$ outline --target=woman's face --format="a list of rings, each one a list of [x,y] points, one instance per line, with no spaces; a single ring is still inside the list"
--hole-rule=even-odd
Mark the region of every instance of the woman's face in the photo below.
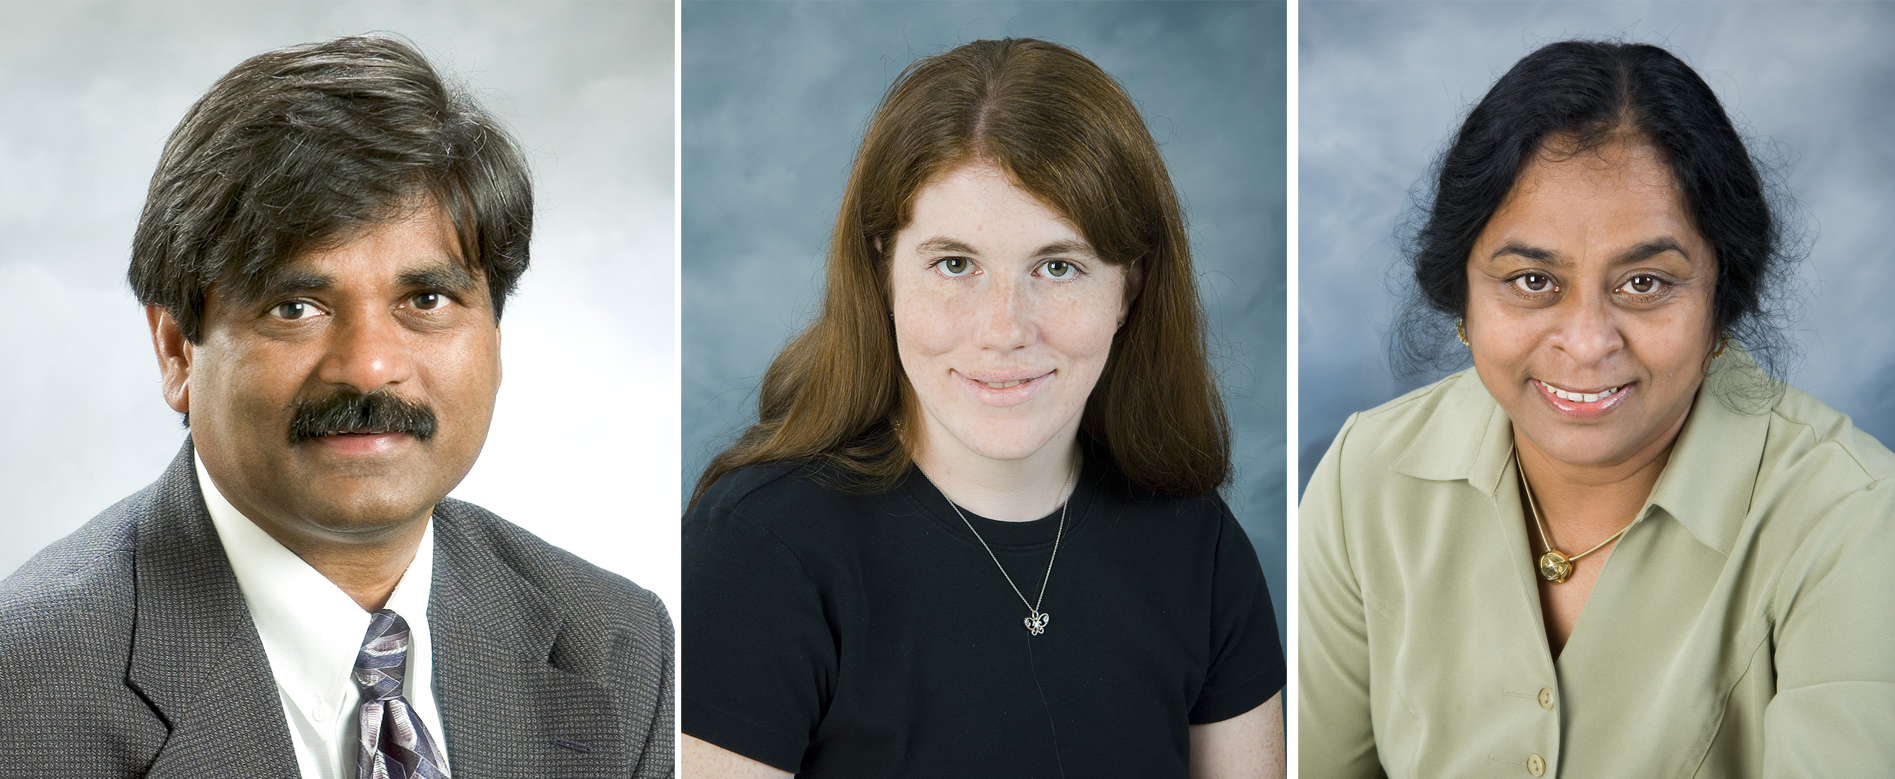
[[[1126,273],[1101,259],[1071,222],[1014,184],[1004,173],[989,164],[975,163],[956,169],[921,190],[914,202],[911,222],[896,234],[890,252],[890,284],[899,358],[919,401],[921,426],[918,457],[928,463],[959,460],[970,454],[991,460],[1021,460],[1042,452],[1063,457],[1075,436],[1085,404],[1107,360],[1115,332],[1126,311]]]
[[[1682,426],[1714,347],[1712,296],[1717,264],[1709,245],[1694,228],[1660,153],[1645,143],[1616,143],[1563,159],[1536,154],[1476,242],[1468,261],[1467,336],[1479,378],[1510,416],[1520,443],[1569,466],[1608,467],[1644,461],[1666,450]]]

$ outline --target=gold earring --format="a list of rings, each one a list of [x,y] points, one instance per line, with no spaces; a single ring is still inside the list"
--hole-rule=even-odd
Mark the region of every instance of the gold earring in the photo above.
[[[1728,344],[1728,335],[1724,333],[1720,333],[1719,343],[1717,347],[1711,355],[1711,359],[1716,359],[1724,353]]]
[[[1471,345],[1464,329],[1465,319],[1463,318],[1457,321],[1456,328],[1457,335],[1461,343],[1467,346]]]

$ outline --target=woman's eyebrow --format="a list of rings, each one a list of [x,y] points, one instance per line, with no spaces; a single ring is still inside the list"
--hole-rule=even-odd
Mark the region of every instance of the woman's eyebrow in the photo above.
[[[1678,241],[1668,235],[1643,242],[1621,252],[1612,258],[1607,265],[1614,267],[1637,263],[1668,251],[1676,251],[1690,260],[1691,256]],[[1489,259],[1497,259],[1503,256],[1512,255],[1557,267],[1569,267],[1572,263],[1558,252],[1515,242],[1510,242],[1497,249]]]
[[[1512,255],[1522,257],[1529,260],[1559,267],[1565,267],[1571,264],[1563,256],[1558,253],[1548,249],[1530,246],[1516,242],[1509,242],[1493,252],[1489,259],[1497,259],[1503,256]]]
[[[1078,240],[1063,240],[1047,244],[1034,253],[1032,257],[1042,257],[1046,256],[1078,254],[1092,255],[1096,252],[1088,243]]]
[[[979,255],[978,251],[967,245],[951,238],[937,237],[922,242],[917,245],[915,251],[919,253],[938,252],[947,252],[974,255]]]
[[[1665,236],[1641,243],[1617,255],[1611,262],[1610,266],[1617,266],[1636,263],[1666,252],[1674,251],[1682,255],[1688,260],[1693,258],[1673,237]]]

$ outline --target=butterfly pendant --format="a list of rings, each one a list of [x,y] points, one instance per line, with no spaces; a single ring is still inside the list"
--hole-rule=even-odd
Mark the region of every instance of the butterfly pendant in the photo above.
[[[1039,612],[1035,614],[1027,617],[1023,621],[1030,634],[1036,636],[1041,635],[1050,621],[1050,614],[1045,612]]]

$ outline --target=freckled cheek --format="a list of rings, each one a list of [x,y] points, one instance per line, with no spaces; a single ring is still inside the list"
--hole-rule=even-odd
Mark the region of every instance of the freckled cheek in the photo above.
[[[895,301],[894,310],[898,349],[904,357],[937,355],[951,352],[969,339],[963,325],[972,315],[966,302],[939,293],[919,293],[905,289],[898,283],[894,292]]]
[[[1117,331],[1116,311],[1104,315],[1099,311],[1088,308],[1067,308],[1049,311],[1042,321],[1040,331],[1042,339],[1059,351],[1075,358],[1096,358],[1102,361],[1109,352],[1114,335]]]

